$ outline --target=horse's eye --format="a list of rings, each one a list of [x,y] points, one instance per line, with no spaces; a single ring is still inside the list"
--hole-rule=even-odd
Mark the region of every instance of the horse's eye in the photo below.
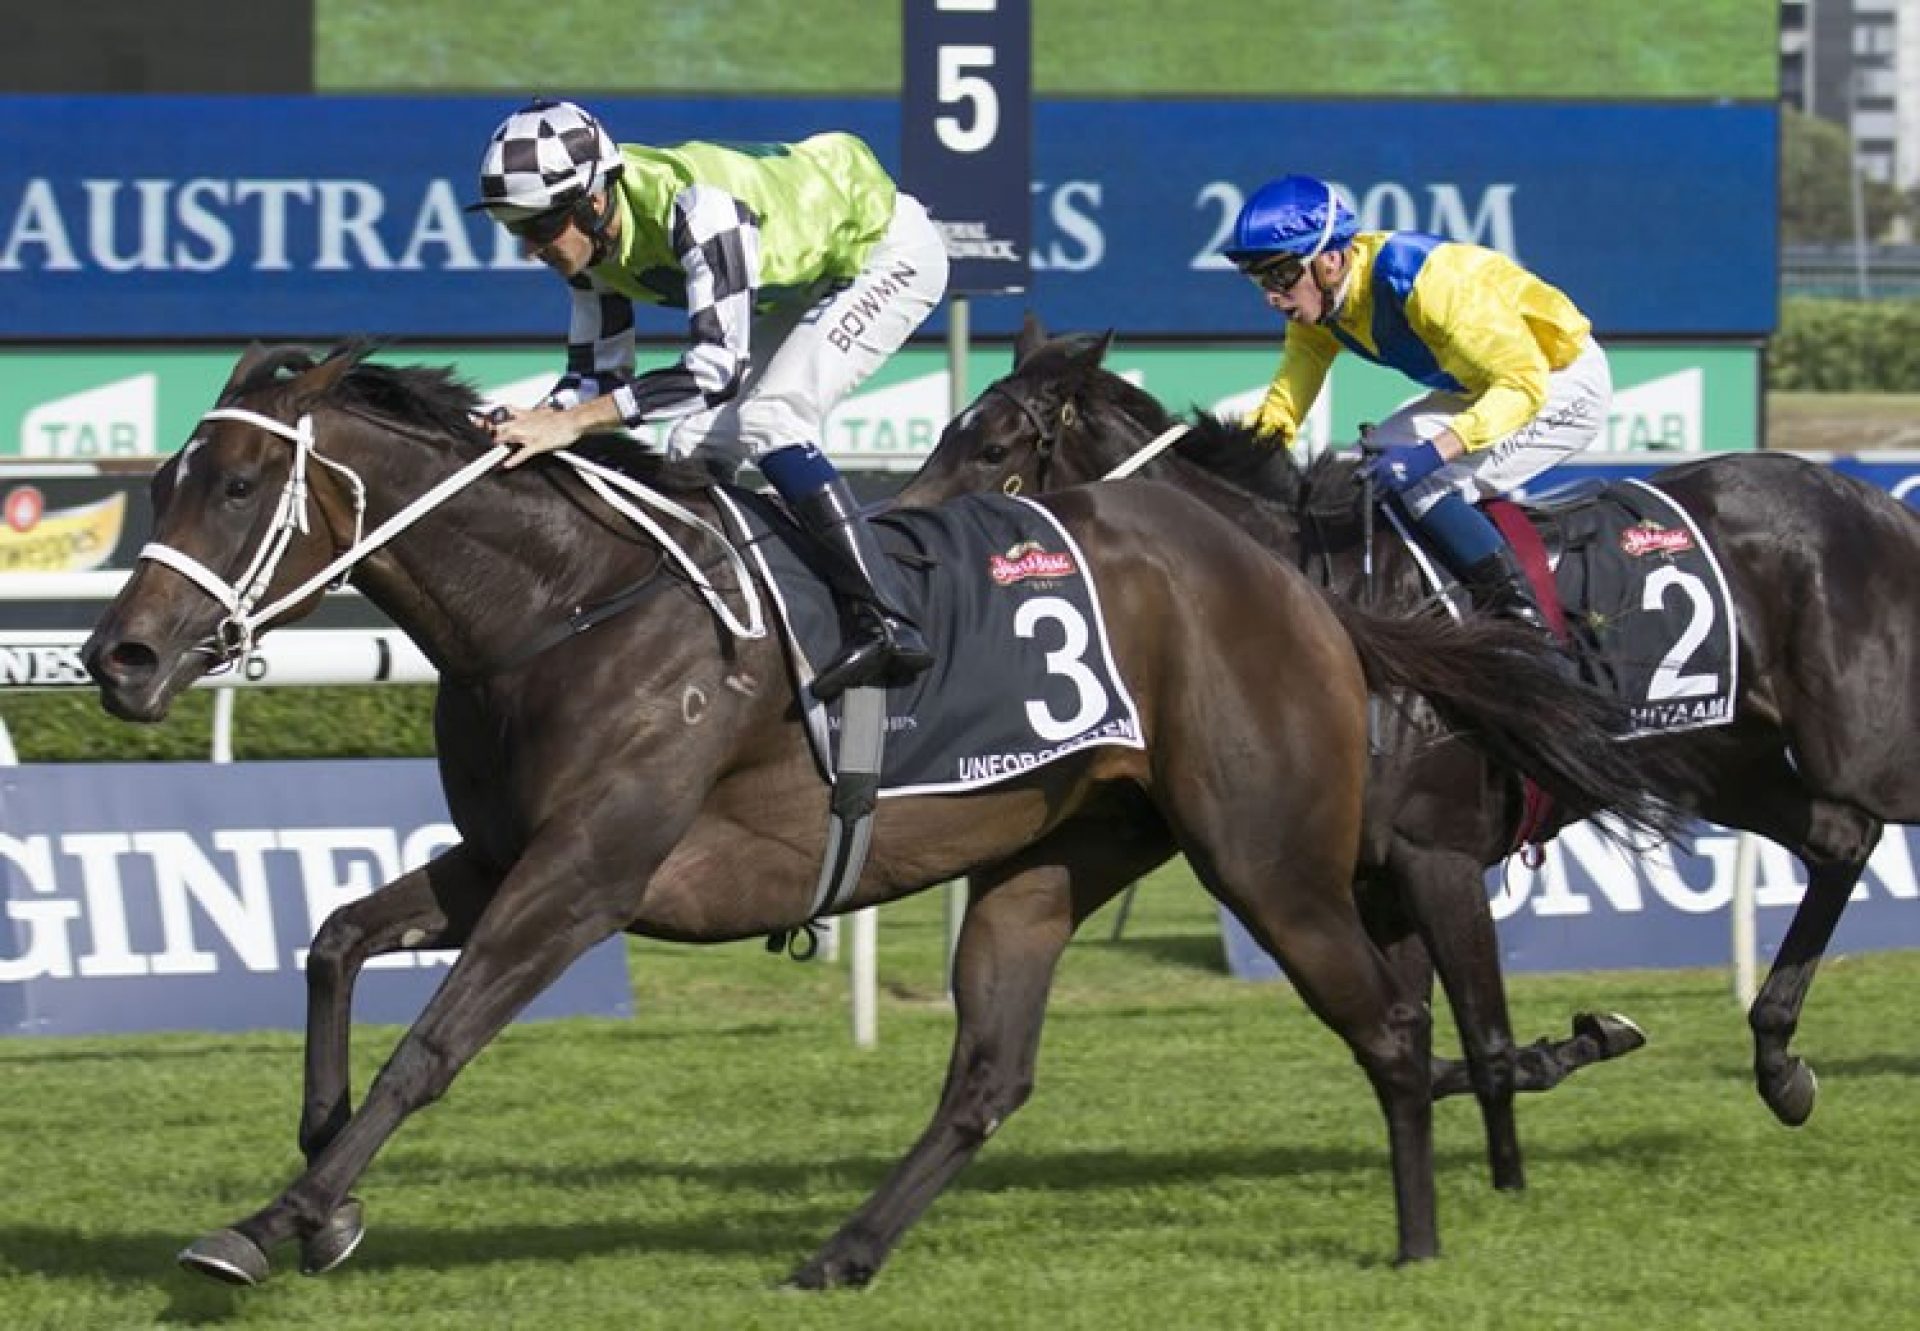
[[[252,478],[235,476],[227,479],[224,488],[224,497],[231,501],[242,501],[251,497],[257,488],[257,483]]]
[[[1004,444],[992,444],[984,448],[981,453],[982,461],[992,465],[997,465],[1005,461],[1010,455],[1010,449]]]

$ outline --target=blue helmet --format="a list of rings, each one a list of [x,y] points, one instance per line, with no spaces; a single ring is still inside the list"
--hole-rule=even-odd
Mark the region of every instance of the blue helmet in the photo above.
[[[1289,175],[1263,185],[1248,199],[1235,220],[1229,242],[1220,253],[1238,265],[1271,256],[1290,254],[1306,260],[1324,251],[1346,248],[1359,229],[1358,220],[1327,183],[1309,176]]]

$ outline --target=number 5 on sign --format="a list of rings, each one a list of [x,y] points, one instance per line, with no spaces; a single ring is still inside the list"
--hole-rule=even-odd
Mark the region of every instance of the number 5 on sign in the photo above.
[[[934,122],[941,144],[957,153],[977,153],[991,146],[998,129],[1000,111],[991,79],[971,71],[991,71],[994,61],[994,49],[987,46],[942,46],[938,52],[938,99],[943,106],[964,105],[971,107],[972,113],[967,123],[953,115],[942,115]]]
[[[903,0],[901,186],[926,207],[947,244],[951,267],[948,293],[956,296],[1025,290],[1027,283],[1032,211],[1030,122],[1031,0]]]

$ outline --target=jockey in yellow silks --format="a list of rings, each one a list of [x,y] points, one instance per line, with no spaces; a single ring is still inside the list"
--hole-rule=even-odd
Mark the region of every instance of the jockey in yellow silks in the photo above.
[[[1259,437],[1282,445],[1290,443],[1322,387],[1331,361],[1344,349],[1409,376],[1430,391],[1376,426],[1369,441],[1381,450],[1365,464],[1382,501],[1396,503],[1482,608],[1541,625],[1539,607],[1508,545],[1476,505],[1483,497],[1507,492],[1592,443],[1607,422],[1612,380],[1605,352],[1592,338],[1590,322],[1566,295],[1495,250],[1412,231],[1364,232],[1329,184],[1307,176],[1287,176],[1256,190],[1238,215],[1225,256],[1260,286],[1270,307],[1288,319],[1281,366],[1254,419]]]

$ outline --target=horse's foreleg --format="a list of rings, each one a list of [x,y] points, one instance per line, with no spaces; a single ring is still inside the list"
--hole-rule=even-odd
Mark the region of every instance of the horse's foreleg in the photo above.
[[[357,977],[368,959],[396,951],[460,946],[497,883],[497,876],[480,869],[464,846],[455,846],[426,866],[406,874],[368,896],[334,911],[319,928],[311,945],[307,967],[308,990],[305,1089],[298,1144],[310,1164],[344,1126],[351,1113],[349,1055],[352,996]]]
[[[528,1003],[591,946],[616,932],[631,918],[641,876],[593,870],[566,856],[532,854],[507,879],[471,932],[458,960],[373,1082],[360,1108],[306,1169],[274,1202],[235,1226],[204,1237],[180,1254],[184,1266],[232,1283],[256,1284],[268,1275],[270,1248],[289,1239],[320,1234],[332,1221],[350,1189],[383,1144],[410,1114],[440,1098],[457,1073]]]
[[[1138,833],[1079,841],[1071,863],[1044,862],[1061,851],[1059,832],[1012,863],[973,876],[971,901],[958,942],[953,975],[958,1028],[944,1088],[931,1124],[870,1199],[789,1280],[808,1290],[868,1283],[905,1232],[1031,1092],[1038,1041],[1051,979],[1059,958],[1078,922],[1171,852],[1166,842],[1143,854]]]
[[[1817,1096],[1817,1081],[1810,1067],[1788,1048],[1818,966],[1883,826],[1869,819],[1871,829],[1852,856],[1821,862],[1802,852],[1809,869],[1809,883],[1769,971],[1749,1011],[1749,1023],[1754,1037],[1756,1082],[1759,1093],[1779,1121],[1788,1126],[1800,1126],[1811,1116]]]

